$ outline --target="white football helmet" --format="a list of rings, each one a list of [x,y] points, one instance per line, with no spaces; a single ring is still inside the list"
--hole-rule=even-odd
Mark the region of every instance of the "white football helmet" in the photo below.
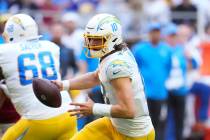
[[[120,21],[114,16],[109,14],[98,14],[91,18],[86,26],[84,36],[85,40],[86,56],[89,57],[96,58],[100,58],[107,54],[115,49],[114,46],[122,43],[122,29]],[[101,40],[101,41],[100,45],[91,45],[90,42],[91,39],[97,39]]]
[[[28,15],[24,14],[18,14],[11,16],[8,20],[5,25],[3,36],[5,38],[6,42],[10,43],[14,43],[18,42],[23,41],[34,39],[36,39],[40,37],[42,37],[38,35],[38,28],[36,23],[33,19],[33,18]]]

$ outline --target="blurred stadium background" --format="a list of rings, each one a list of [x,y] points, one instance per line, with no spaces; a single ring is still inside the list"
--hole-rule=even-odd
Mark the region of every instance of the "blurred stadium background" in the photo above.
[[[182,46],[183,52],[181,53],[183,61],[186,61],[186,72],[180,75],[175,72],[178,68],[177,63],[175,58],[169,75],[161,85],[168,91],[164,98],[148,97],[148,100],[153,100],[164,101],[164,105],[160,111],[163,120],[161,128],[163,134],[166,140],[179,140],[176,136],[182,134],[184,139],[193,140],[210,140],[210,85],[210,0],[0,0],[0,43],[4,43],[2,36],[4,25],[10,15],[18,13],[26,13],[30,15],[35,19],[39,26],[39,31],[43,39],[51,40],[61,47],[61,70],[62,78],[66,79],[79,74],[95,70],[98,63],[97,59],[91,60],[85,57],[82,50],[83,42],[83,31],[86,23],[95,13],[108,13],[116,15],[121,21],[123,28],[123,36],[125,40],[134,53],[136,53],[134,48],[140,46],[146,41],[153,43],[153,41],[163,42],[172,47],[177,45]],[[6,121],[11,124],[17,121],[17,117],[11,118],[13,108],[6,108],[11,103],[7,103],[0,111],[0,125]],[[101,91],[97,87],[86,91],[74,91],[75,95],[81,101],[86,99],[84,93],[86,92],[94,94]],[[78,128],[81,129],[86,123],[91,121],[95,117],[89,117],[84,119],[79,120]],[[182,121],[176,115],[176,109],[185,111],[181,115]],[[160,88],[152,85],[147,86],[147,78],[142,71],[142,74],[145,79],[147,88]],[[173,91],[179,91],[181,87],[185,87],[186,91],[180,94]],[[98,102],[102,102],[101,97],[94,96],[94,100]],[[157,58],[151,56],[151,63]],[[170,78],[177,82],[170,84]],[[158,35],[151,34],[157,31],[161,34]],[[184,83],[180,84],[180,79],[184,79]],[[159,67],[158,63],[154,63],[155,67]],[[5,130],[0,126],[0,132]],[[181,101],[175,97],[182,97]],[[161,74],[154,77],[159,78]],[[137,62],[140,66],[142,62]],[[149,107],[151,113],[153,109]],[[158,96],[159,92],[154,93]],[[156,134],[159,132],[156,129]]]

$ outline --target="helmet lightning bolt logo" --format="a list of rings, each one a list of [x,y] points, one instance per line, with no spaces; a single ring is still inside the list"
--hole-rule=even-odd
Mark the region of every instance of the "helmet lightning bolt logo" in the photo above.
[[[25,30],[25,28],[22,23],[20,19],[16,17],[15,17],[11,20],[18,25],[24,30]]]

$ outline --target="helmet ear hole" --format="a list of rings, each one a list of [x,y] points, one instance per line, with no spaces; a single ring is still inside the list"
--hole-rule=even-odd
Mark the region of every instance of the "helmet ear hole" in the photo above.
[[[11,43],[14,39],[15,38],[13,38],[8,39],[10,40]]]

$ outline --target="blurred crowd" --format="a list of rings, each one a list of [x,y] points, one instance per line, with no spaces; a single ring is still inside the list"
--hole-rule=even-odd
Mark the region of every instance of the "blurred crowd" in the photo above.
[[[63,80],[86,72],[94,71],[99,63],[98,59],[92,59],[85,57],[83,50],[83,34],[84,26],[89,18],[96,13],[110,13],[116,15],[121,21],[123,27],[124,37],[135,57],[145,83],[146,89],[145,88],[150,113],[156,132],[156,140],[182,140],[186,139],[191,140],[210,140],[210,49],[210,0],[114,0],[0,0],[0,31],[2,34],[4,24],[9,16],[15,13],[27,13],[34,17],[39,26],[42,37],[44,39],[50,40],[60,46],[60,69]],[[95,102],[103,102],[100,92],[100,87],[96,87],[86,91],[78,91],[78,100],[86,100],[85,92],[88,92]],[[2,108],[0,111],[0,129],[4,130],[1,123],[8,119],[8,123],[14,123],[18,117],[2,119],[1,114],[6,113]],[[94,119],[94,116],[79,120],[79,129],[89,122]],[[0,44],[5,42],[0,34]]]

